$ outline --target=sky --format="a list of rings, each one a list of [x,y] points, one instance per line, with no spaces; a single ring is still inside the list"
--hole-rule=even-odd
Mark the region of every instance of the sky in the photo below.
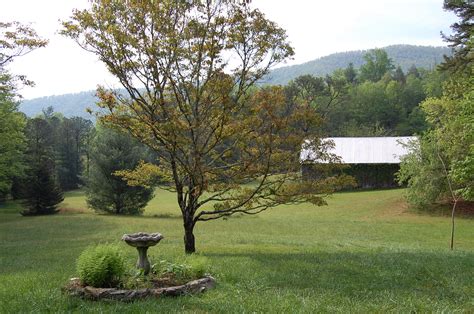
[[[260,9],[269,19],[274,21],[287,31],[288,38],[295,50],[295,57],[284,65],[300,64],[332,53],[384,47],[393,44],[405,44],[439,46],[447,46],[440,36],[440,31],[450,34],[450,25],[457,19],[451,12],[445,12],[442,8],[443,0],[340,0],[336,1],[316,0],[252,0],[252,5]],[[91,90],[100,84],[111,88],[119,87],[116,81],[107,71],[104,65],[92,54],[81,49],[75,42],[58,34],[60,27],[60,20],[66,20],[71,14],[73,8],[88,8],[88,0],[15,0],[4,3],[0,12],[0,21],[17,21],[30,24],[40,36],[49,40],[49,45],[45,48],[38,49],[25,56],[16,59],[9,67],[13,73],[25,75],[36,83],[36,87],[25,87],[20,92],[25,99]]]

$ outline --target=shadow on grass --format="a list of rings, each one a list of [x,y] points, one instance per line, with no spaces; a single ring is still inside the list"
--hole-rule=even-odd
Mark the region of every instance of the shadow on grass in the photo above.
[[[106,217],[114,219],[182,219],[181,215],[179,214],[168,214],[170,213],[154,214],[150,215],[146,214],[118,214],[102,212],[91,212],[92,215],[98,215],[96,216]]]
[[[408,209],[418,215],[422,215],[432,217],[451,217],[452,211],[452,203],[437,203],[432,205],[425,208],[420,208],[412,207]],[[455,218],[470,219],[474,219],[474,202],[470,201],[464,201],[458,203],[455,213]]]
[[[4,202],[0,202],[0,213],[3,214],[19,214],[24,208],[20,203],[19,201],[8,201]]]
[[[142,216],[145,217],[153,218],[168,219],[182,219],[181,215],[179,214],[161,213],[163,214],[154,214],[150,216]]]
[[[229,279],[235,283],[258,280],[263,286],[285,290],[298,289],[312,290],[316,293],[328,293],[357,298],[382,297],[389,295],[406,296],[415,296],[468,302],[474,290],[474,253],[444,251],[439,253],[425,252],[323,252],[305,253],[226,253],[205,254],[212,258],[223,258],[232,260],[234,265],[242,264],[246,266],[237,266]]]

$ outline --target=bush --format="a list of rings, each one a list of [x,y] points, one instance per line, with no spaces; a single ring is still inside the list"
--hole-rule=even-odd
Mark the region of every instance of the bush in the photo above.
[[[125,260],[119,248],[113,245],[96,245],[88,248],[82,252],[77,261],[77,270],[80,278],[83,284],[98,287],[111,287],[120,283],[121,279],[125,272]]]
[[[173,262],[165,261],[161,261],[157,267],[156,271],[159,276],[166,275],[173,275],[176,279],[180,281],[184,281],[191,280],[203,277],[207,273],[209,272],[209,266],[208,261],[205,257],[193,255],[191,256],[187,256],[183,259],[178,261]]]
[[[430,209],[432,204],[439,200],[445,199],[448,194],[448,188],[446,178],[444,174],[444,170],[437,154],[436,139],[429,133],[425,133],[418,143],[413,141],[408,147],[410,153],[403,157],[400,166],[400,171],[396,174],[400,184],[407,184],[406,197],[408,202],[415,207],[422,209]]]

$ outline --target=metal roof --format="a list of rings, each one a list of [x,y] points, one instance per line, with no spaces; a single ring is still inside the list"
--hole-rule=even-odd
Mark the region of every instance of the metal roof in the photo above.
[[[410,142],[417,141],[417,137],[335,137],[331,138],[326,138],[321,141],[326,142],[332,140],[335,146],[327,151],[340,157],[342,163],[347,164],[399,164],[402,156],[406,155],[409,151],[408,147],[404,145]],[[314,162],[327,163],[327,161],[319,160],[311,149],[302,149],[300,156],[301,161],[310,161]]]

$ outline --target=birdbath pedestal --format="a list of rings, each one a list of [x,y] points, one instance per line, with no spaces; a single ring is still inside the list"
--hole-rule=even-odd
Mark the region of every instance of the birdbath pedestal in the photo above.
[[[139,256],[137,263],[137,268],[142,269],[144,276],[148,274],[150,270],[150,264],[147,255],[147,251],[150,246],[155,246],[164,237],[159,233],[152,233],[150,234],[142,232],[131,234],[123,234],[122,240],[126,242],[129,245],[137,248]]]

